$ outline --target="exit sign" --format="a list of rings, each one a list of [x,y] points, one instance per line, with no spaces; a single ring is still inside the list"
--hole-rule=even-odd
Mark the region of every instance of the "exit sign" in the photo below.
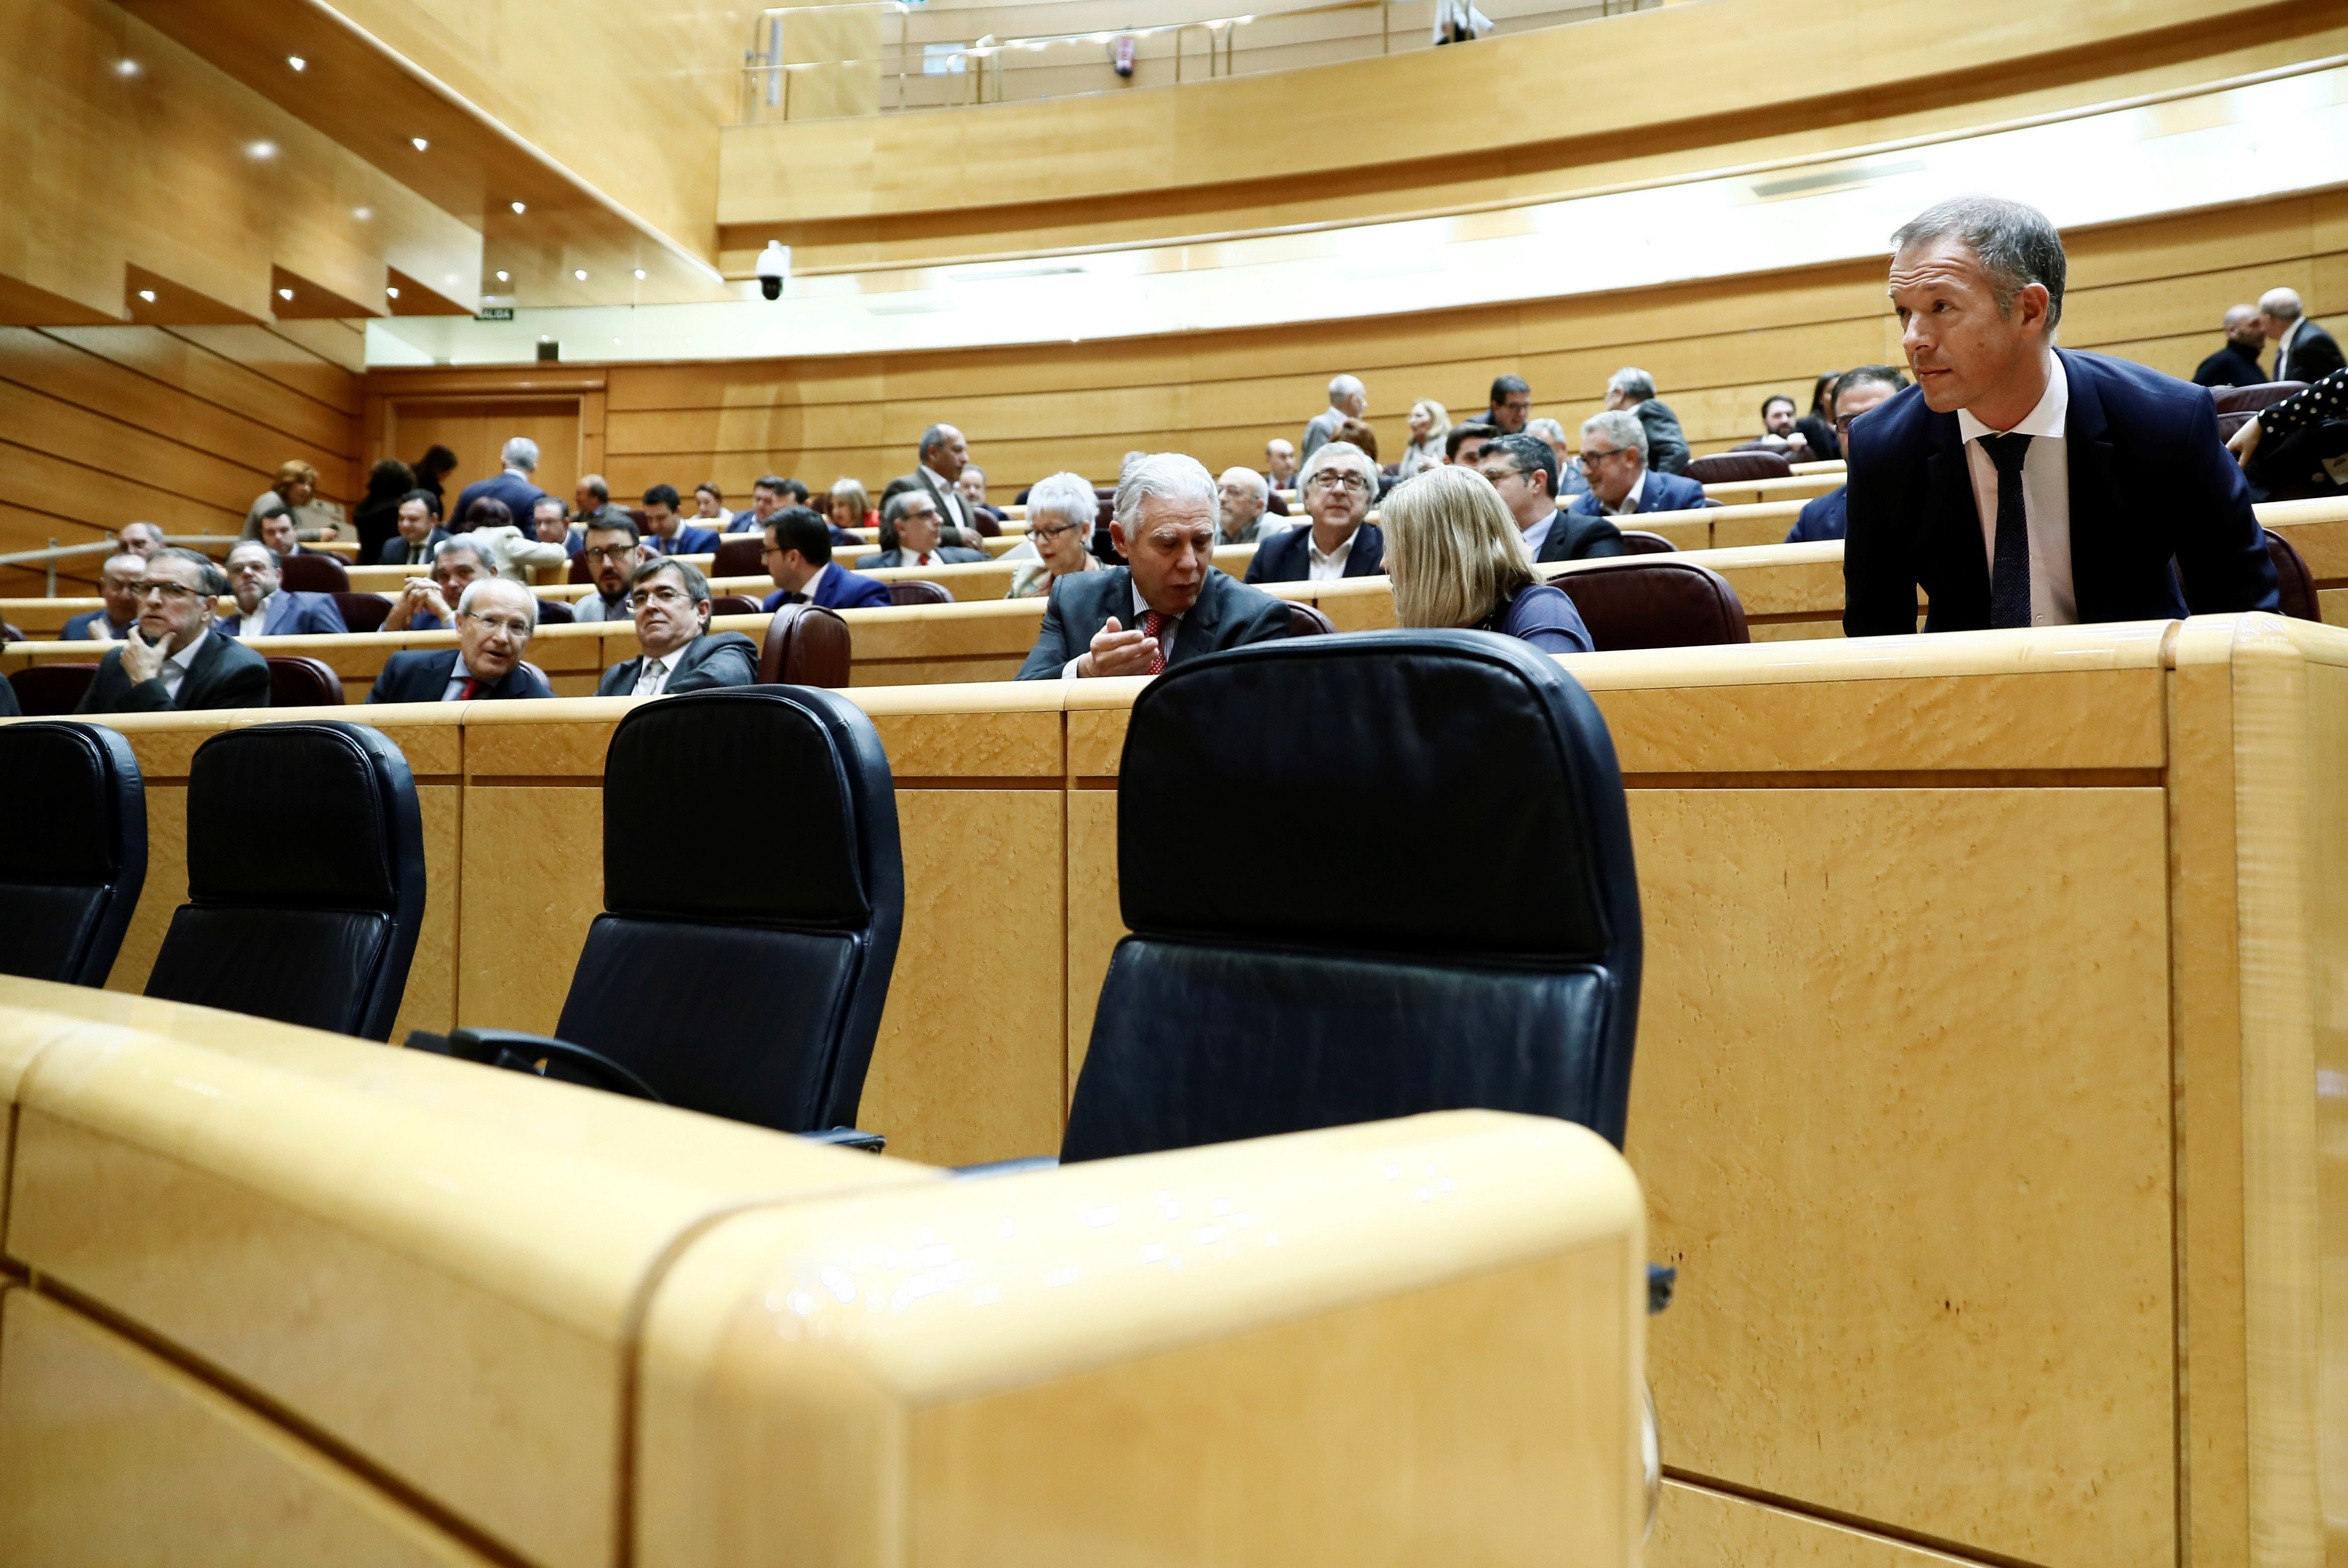
[[[482,322],[510,322],[514,316],[513,307],[484,307],[477,313],[476,320]]]

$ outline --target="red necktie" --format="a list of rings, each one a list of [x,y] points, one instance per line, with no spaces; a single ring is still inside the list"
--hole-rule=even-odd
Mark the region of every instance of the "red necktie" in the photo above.
[[[921,565],[930,564],[930,552],[925,551],[919,555],[916,564]]]
[[[455,701],[469,701],[474,698],[480,686],[481,683],[479,678],[468,676],[464,681]]]
[[[1147,637],[1159,640],[1159,646],[1153,654],[1148,674],[1154,676],[1163,672],[1167,666],[1162,636],[1170,617],[1154,608],[1145,613],[1143,629]]]

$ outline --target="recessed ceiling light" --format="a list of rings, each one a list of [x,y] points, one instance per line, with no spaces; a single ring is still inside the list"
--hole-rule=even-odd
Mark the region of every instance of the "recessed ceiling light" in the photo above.
[[[149,304],[155,303],[158,295],[154,290],[140,290],[138,296],[143,301]]]
[[[510,273],[501,270],[495,273],[495,278],[501,283],[510,281]]]
[[[427,150],[428,147],[428,142],[427,139],[420,137],[410,138],[412,147],[419,152]]]
[[[274,157],[278,150],[276,144],[266,139],[251,142],[246,149],[248,156],[255,160],[267,160]]]
[[[396,286],[387,286],[386,292],[388,297],[395,299],[400,297],[400,290]]]
[[[620,336],[615,336],[613,340],[614,346],[622,346],[623,340]]]
[[[584,269],[576,269],[573,273],[574,279],[582,282],[587,281],[589,274]]]
[[[289,56],[286,62],[292,69],[298,73],[305,70],[307,63],[304,57],[297,56]]]
[[[276,292],[282,300],[290,301],[295,296],[293,289],[281,287]]]
[[[525,213],[527,210],[526,203],[520,201],[515,201],[510,203],[511,211],[518,215]]]
[[[125,58],[118,61],[115,69],[118,77],[130,77],[138,76],[142,68],[139,63],[134,59]]]
[[[357,221],[364,222],[371,221],[372,215],[372,209],[363,206],[354,209],[353,215]]]
[[[636,268],[633,275],[638,280],[644,280],[648,276],[646,270],[642,268]]]

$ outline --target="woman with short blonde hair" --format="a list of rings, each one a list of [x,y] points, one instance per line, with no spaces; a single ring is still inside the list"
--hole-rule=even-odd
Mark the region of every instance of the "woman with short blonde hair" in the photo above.
[[[1428,469],[1446,465],[1445,440],[1452,426],[1446,407],[1432,399],[1421,399],[1411,406],[1407,425],[1410,439],[1398,466],[1398,479],[1409,479]]]
[[[879,521],[873,512],[869,492],[860,480],[844,476],[834,482],[828,494],[827,519],[835,527],[846,530],[877,526]]]
[[[1516,637],[1544,652],[1557,654],[1591,651],[1591,637],[1570,599],[1560,590],[1541,582],[1509,509],[1490,482],[1474,469],[1447,466],[1428,470],[1396,487],[1381,507],[1385,561],[1400,624],[1406,627],[1478,628]]]

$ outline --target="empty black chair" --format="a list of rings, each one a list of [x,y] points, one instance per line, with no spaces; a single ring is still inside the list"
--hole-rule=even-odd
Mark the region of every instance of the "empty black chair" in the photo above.
[[[400,748],[376,729],[336,720],[257,726],[217,734],[198,748],[190,769],[186,836],[190,901],[176,910],[145,989],[147,995],[378,1040],[387,1039],[404,993],[425,904],[426,875],[417,796]]]
[[[142,776],[128,739],[116,730],[77,722],[26,722],[0,727],[0,817],[11,829],[0,837],[0,973],[88,986],[105,984],[143,886],[148,856]]]
[[[456,1054],[584,1082],[791,1133],[817,1132],[853,1123],[889,985],[902,919],[903,891],[892,774],[870,719],[854,705],[823,689],[770,686],[691,692],[637,708],[617,725],[607,753],[603,789],[605,905],[584,946],[553,1038],[459,1029],[448,1041]],[[758,833],[730,836],[726,875],[687,875],[695,846],[667,830],[677,799],[705,797],[775,801],[778,820]],[[408,1043],[440,1049],[440,1042],[419,1035]]]
[[[1121,912],[1128,927],[1104,982],[1062,1149],[1064,1161],[1117,1156],[1458,1108],[1503,1109],[1572,1119],[1622,1143],[1635,1026],[1643,937],[1626,809],[1612,739],[1593,702],[1556,662],[1517,642],[1475,632],[1374,632],[1273,641],[1173,666],[1136,698],[1124,749],[1117,813]],[[1278,875],[1201,875],[1192,837],[1165,830],[1208,799],[1311,799],[1328,820],[1389,825],[1407,848],[1400,856],[1364,853],[1357,836],[1303,835],[1287,843]]]
[[[887,584],[893,605],[900,606],[952,603],[952,593],[940,583],[922,580],[891,581]]]

